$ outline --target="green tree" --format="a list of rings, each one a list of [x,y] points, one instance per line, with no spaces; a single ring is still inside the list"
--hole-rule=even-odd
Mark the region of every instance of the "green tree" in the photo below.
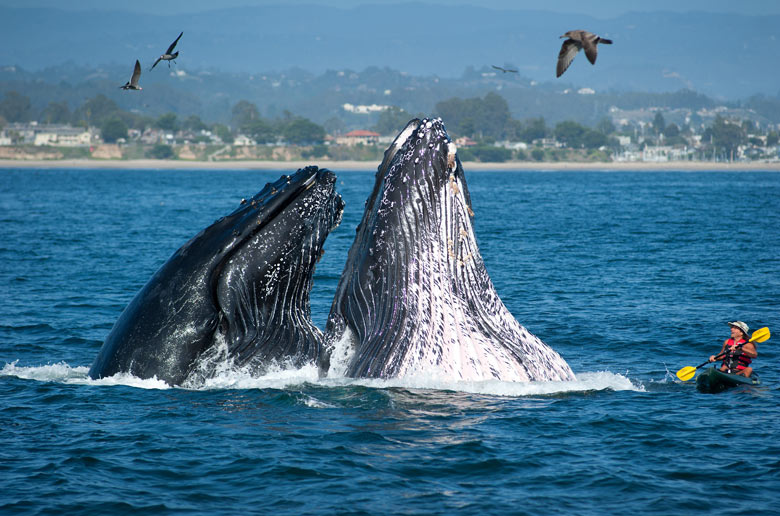
[[[258,119],[244,125],[241,129],[244,133],[252,137],[253,140],[258,143],[268,143],[276,141],[276,132],[272,126],[262,119]]]
[[[232,109],[232,126],[235,127],[240,128],[249,124],[254,121],[258,120],[261,118],[257,107],[252,103],[246,100],[240,100]]]
[[[160,116],[155,122],[155,127],[156,127],[165,131],[174,132],[178,131],[178,125],[177,116],[174,112],[170,112]]]
[[[346,132],[346,125],[342,119],[334,116],[325,121],[324,126],[327,133],[332,135],[339,134]]]
[[[737,149],[741,145],[745,143],[746,139],[746,135],[742,125],[735,123],[730,123],[718,114],[711,127],[711,137],[713,146],[718,150],[724,152],[729,160],[733,160]]]
[[[680,135],[680,130],[678,126],[676,124],[672,123],[665,127],[664,133],[663,133],[665,137],[672,138],[676,137]]]
[[[181,123],[181,128],[189,131],[198,132],[202,130],[208,129],[208,126],[201,120],[199,116],[195,115],[191,115]]]
[[[298,118],[291,121],[284,127],[283,136],[288,143],[296,145],[317,144],[323,143],[326,135],[324,128],[304,118]]]
[[[571,148],[578,148],[583,146],[583,139],[588,130],[589,129],[573,121],[565,121],[557,123],[554,130],[554,134],[557,140],[564,143]]]
[[[544,154],[545,156],[544,150],[540,148],[534,148],[531,152],[531,156],[533,160],[538,161],[542,161],[544,158]]]
[[[222,140],[225,144],[231,144],[234,140],[233,134],[230,129],[226,126],[222,124],[216,124],[212,126],[212,132]]]
[[[29,97],[22,95],[15,91],[10,91],[5,94],[5,98],[0,103],[0,115],[6,120],[11,123],[18,122],[24,122],[29,120],[31,109],[31,103]]]
[[[595,131],[588,128],[585,133],[582,137],[581,141],[581,145],[587,149],[597,149],[603,146],[607,146],[609,142],[608,137],[603,133],[599,131]]]
[[[372,129],[381,135],[394,135],[400,132],[410,120],[414,118],[411,114],[399,107],[391,106],[391,107],[381,112],[375,125]]]
[[[654,119],[652,123],[653,131],[656,136],[663,134],[666,126],[664,117],[660,111],[657,111],[655,115]]]
[[[148,157],[155,159],[171,159],[175,157],[174,151],[170,145],[158,143],[151,149],[147,152]]]
[[[492,146],[485,146],[481,145],[468,149],[479,162],[505,162],[512,158],[512,154],[511,150],[505,148]]]
[[[513,141],[521,141],[524,128],[522,122],[518,120],[514,119],[510,119],[507,123],[505,129],[505,135],[508,140]]]
[[[50,102],[46,108],[41,113],[39,120],[40,122],[48,124],[66,124],[70,122],[71,114],[66,101],[60,102]]]
[[[766,146],[774,146],[778,145],[778,142],[780,142],[780,136],[777,131],[772,131],[767,134]]]
[[[464,99],[454,98],[439,102],[435,107],[436,115],[447,121],[447,128],[455,134],[482,139],[485,138],[494,140],[504,138],[507,132],[507,126],[511,118],[507,102],[504,98],[493,92],[489,92],[483,99],[477,98]]]
[[[547,129],[545,121],[543,117],[533,118],[528,120],[522,133],[520,140],[529,143],[535,140],[545,138],[547,135]]]
[[[114,143],[121,138],[127,139],[128,133],[128,127],[120,118],[116,117],[105,120],[101,126],[101,136],[105,143]]]
[[[511,116],[507,101],[501,96],[494,92],[487,93],[482,102],[480,115],[486,117],[481,123],[482,131],[482,136],[496,140],[505,138],[507,125],[511,119]]]
[[[93,126],[97,126],[101,125],[103,121],[114,116],[119,116],[123,113],[116,103],[105,96],[100,94],[95,97],[84,102],[74,113],[72,118],[74,122],[84,121],[88,125]]]

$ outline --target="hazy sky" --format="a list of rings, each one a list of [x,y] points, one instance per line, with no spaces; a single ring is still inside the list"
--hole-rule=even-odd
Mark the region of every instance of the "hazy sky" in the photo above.
[[[348,8],[364,4],[397,4],[412,1],[433,4],[468,4],[499,9],[526,9],[585,14],[603,18],[610,18],[629,11],[672,11],[676,12],[697,11],[759,15],[764,14],[780,14],[780,1],[776,0],[593,0],[549,0],[545,1],[515,0],[317,0],[221,0],[217,2],[209,0],[105,0],[0,0],[0,6],[15,7],[53,7],[72,10],[94,9],[107,10],[127,10],[150,13],[170,14],[209,10],[225,7],[237,7],[250,5],[297,4],[314,4]]]

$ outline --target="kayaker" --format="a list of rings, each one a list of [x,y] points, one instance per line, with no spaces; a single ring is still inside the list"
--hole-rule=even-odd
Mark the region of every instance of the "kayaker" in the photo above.
[[[748,377],[752,374],[752,368],[750,365],[753,359],[758,356],[757,350],[754,343],[749,342],[749,328],[746,323],[739,321],[735,321],[726,323],[730,326],[731,334],[731,338],[725,340],[723,345],[719,353],[709,357],[709,362],[714,362],[718,355],[724,354],[720,371],[732,373]]]

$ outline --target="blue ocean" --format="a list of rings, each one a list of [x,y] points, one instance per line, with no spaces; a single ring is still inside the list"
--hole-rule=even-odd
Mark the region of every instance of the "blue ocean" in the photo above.
[[[776,347],[780,334],[780,174],[769,172],[471,172],[466,166],[478,243],[497,292],[519,322],[561,354],[576,372],[576,381],[532,383],[452,383],[439,378],[382,380],[318,378],[316,369],[276,370],[260,378],[227,371],[196,390],[170,387],[160,381],[121,376],[95,381],[86,375],[106,335],[125,306],[169,256],[191,237],[287,171],[0,169],[0,514],[120,514],[429,515],[778,514],[780,498],[780,377]],[[755,368],[764,384],[705,395],[674,375],[679,368],[698,365],[719,350],[735,318],[778,335],[759,345]],[[330,234],[317,269],[311,303],[313,321],[322,327],[374,178],[374,171],[335,171],[346,206],[342,224]]]

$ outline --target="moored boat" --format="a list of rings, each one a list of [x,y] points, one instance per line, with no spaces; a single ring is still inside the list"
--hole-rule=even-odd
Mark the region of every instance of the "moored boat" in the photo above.
[[[756,386],[761,384],[760,379],[756,374],[752,374],[750,377],[746,377],[732,373],[722,372],[714,366],[703,371],[697,376],[696,383],[697,388],[700,392],[707,393],[718,393],[730,388],[736,387],[741,385],[748,386]]]

